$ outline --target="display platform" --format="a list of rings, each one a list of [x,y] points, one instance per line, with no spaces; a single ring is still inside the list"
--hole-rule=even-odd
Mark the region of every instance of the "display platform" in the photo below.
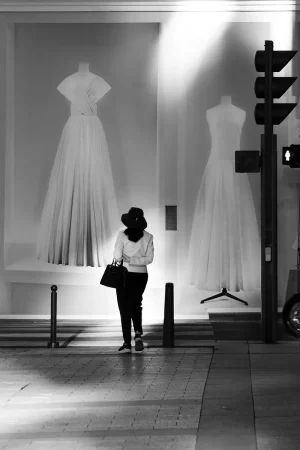
[[[30,283],[67,285],[74,286],[98,286],[105,268],[79,267],[74,267],[57,265],[44,263],[28,259],[25,259],[10,265],[5,268],[5,280],[9,282],[20,283]]]

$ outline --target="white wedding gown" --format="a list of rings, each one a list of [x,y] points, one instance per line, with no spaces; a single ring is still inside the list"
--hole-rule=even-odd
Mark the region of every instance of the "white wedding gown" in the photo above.
[[[70,102],[71,114],[63,130],[51,174],[46,198],[42,214],[37,246],[37,258],[50,263],[77,266],[88,266],[97,267],[106,265],[111,259],[112,251],[112,243],[119,226],[119,217],[107,143],[103,127],[97,115],[97,101],[107,93],[110,87],[102,78],[90,73],[84,75],[78,72],[65,79],[57,88]]]
[[[240,149],[240,138],[244,119],[233,111],[242,111],[232,105],[227,105],[210,115],[208,110],[207,119],[209,124],[212,140],[212,147],[208,162],[201,182],[196,204],[189,248],[186,275],[188,284],[194,285],[200,289],[211,291],[221,291],[224,287],[229,291],[246,291],[260,289],[260,269],[261,265],[260,256],[260,239],[256,215],[250,186],[247,174],[235,173],[235,150]]]

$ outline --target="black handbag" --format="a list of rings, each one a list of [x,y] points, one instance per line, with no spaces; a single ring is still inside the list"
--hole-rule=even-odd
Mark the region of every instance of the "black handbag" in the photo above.
[[[106,268],[101,279],[100,284],[112,288],[125,287],[126,279],[126,275],[128,271],[123,265],[123,259],[121,262],[117,262],[114,258],[112,264],[106,266]]]

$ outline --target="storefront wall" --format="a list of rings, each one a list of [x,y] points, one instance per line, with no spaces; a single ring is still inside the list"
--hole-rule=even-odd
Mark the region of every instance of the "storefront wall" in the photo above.
[[[163,317],[165,283],[173,281],[175,289],[175,315],[195,317],[203,314],[208,307],[239,308],[233,301],[200,306],[200,300],[213,294],[184,284],[183,274],[198,191],[210,151],[211,139],[206,118],[206,111],[219,103],[222,95],[230,95],[233,104],[247,113],[241,137],[241,150],[259,150],[262,128],[255,124],[253,112],[257,101],[253,88],[257,73],[254,66],[255,50],[264,49],[264,40],[273,39],[275,49],[297,48],[299,29],[295,13],[250,11],[245,1],[239,11],[214,11],[159,11],[159,3],[155,11],[134,11],[138,6],[123,5],[123,11],[68,12],[64,11],[1,12],[1,54],[3,63],[0,70],[2,98],[7,100],[1,103],[1,184],[0,204],[2,260],[0,277],[1,289],[1,314],[30,315],[48,315],[50,310],[50,288],[53,283],[58,285],[58,315],[92,316],[118,316],[114,290],[98,286],[104,268],[99,269],[48,265],[36,260],[36,237],[51,170],[62,130],[69,114],[69,104],[55,88],[66,77],[77,70],[79,60],[90,62],[90,70],[104,78],[113,88],[99,104],[98,114],[106,132],[120,215],[134,205],[143,208],[148,222],[148,231],[154,235],[155,259],[149,270],[149,282],[144,298],[144,314],[148,317]],[[281,146],[298,142],[297,111],[274,130],[278,136],[278,262],[279,307],[284,304],[289,271],[296,265],[296,252],[292,247],[297,234],[298,202],[298,172],[281,166]],[[248,174],[258,223],[260,228],[260,174]],[[177,205],[177,230],[165,230],[165,205]],[[260,308],[260,290],[236,293],[239,297],[249,302],[249,309]],[[289,41],[283,42],[278,33],[278,19],[285,24]],[[298,93],[296,84],[283,101]],[[284,75],[292,75],[291,63]],[[295,58],[293,74],[299,64]]]

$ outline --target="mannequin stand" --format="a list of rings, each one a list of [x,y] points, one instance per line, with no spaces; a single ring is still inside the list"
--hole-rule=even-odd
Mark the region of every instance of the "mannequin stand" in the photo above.
[[[224,296],[226,296],[235,300],[239,302],[243,303],[248,306],[248,304],[247,302],[236,297],[227,292],[227,289],[225,288],[223,288],[221,293],[215,295],[201,301],[200,303],[202,304],[210,300],[218,298]]]

